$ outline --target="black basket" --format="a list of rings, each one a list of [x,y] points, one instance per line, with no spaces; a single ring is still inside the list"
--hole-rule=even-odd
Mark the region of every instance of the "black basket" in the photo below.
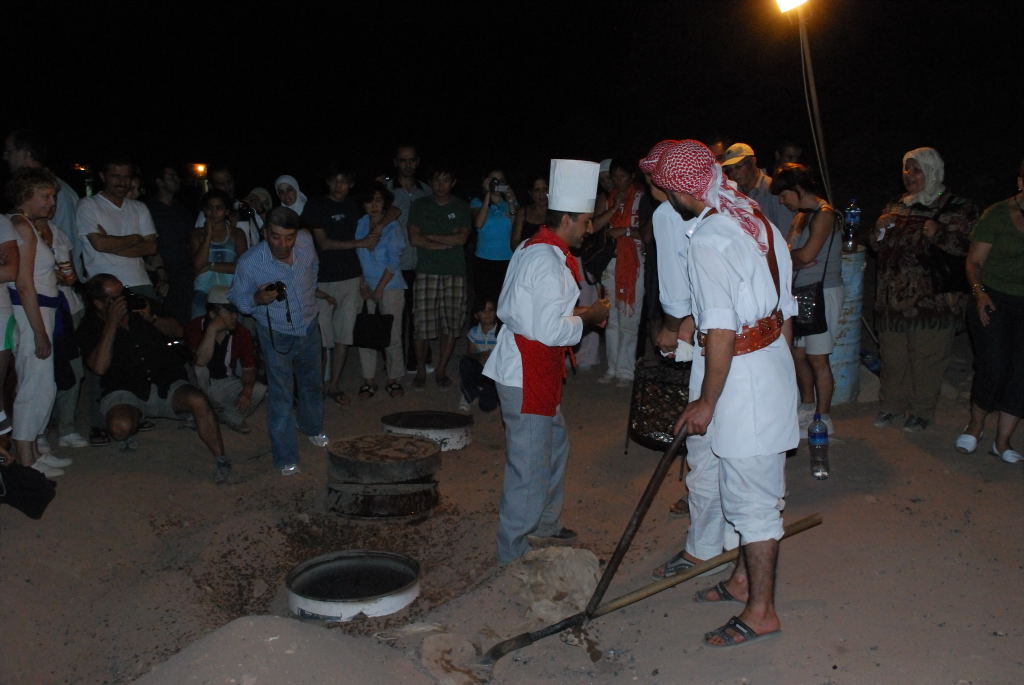
[[[673,427],[688,403],[688,390],[691,362],[677,363],[668,359],[641,359],[636,362],[628,422],[628,437],[639,444],[654,450],[665,450],[673,440]]]

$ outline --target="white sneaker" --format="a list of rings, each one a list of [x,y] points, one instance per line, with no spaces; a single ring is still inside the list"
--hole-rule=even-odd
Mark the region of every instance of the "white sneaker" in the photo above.
[[[607,373],[600,378],[596,381],[601,384],[610,384],[617,379],[613,374]]]
[[[44,455],[48,455],[52,454],[52,450],[45,435],[39,435],[36,440],[36,445],[38,450],[40,454]]]
[[[993,455],[1001,458],[1006,463],[1011,463],[1009,464],[1017,463],[1024,460],[1024,455],[1017,451],[1012,449],[1008,449],[1002,452],[999,451],[994,442],[991,447],[990,452]]]
[[[320,434],[306,436],[310,442],[310,443],[317,447],[327,447],[329,443],[329,437],[324,433],[318,433]]]
[[[73,463],[72,459],[59,457],[50,453],[44,454],[37,459],[36,463],[40,463],[53,468],[61,469],[71,465]]]
[[[625,388],[632,387],[633,383],[633,380],[628,378],[619,378],[615,384],[617,388]]]
[[[814,404],[805,405],[801,404],[798,409],[798,423],[800,434],[805,435],[815,412],[815,408]]]
[[[832,436],[835,432],[833,422],[830,415],[826,414],[821,415],[821,420],[827,428],[827,435]]]
[[[41,460],[37,460],[31,467],[41,473],[48,478],[55,478],[65,474],[62,469],[49,466],[44,463],[41,463]]]
[[[58,437],[58,447],[66,447],[77,448],[86,447],[90,444],[88,440],[76,432]]]

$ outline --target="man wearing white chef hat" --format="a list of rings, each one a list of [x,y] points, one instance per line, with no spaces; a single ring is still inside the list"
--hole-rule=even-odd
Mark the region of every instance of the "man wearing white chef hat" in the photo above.
[[[588,307],[578,307],[580,273],[577,260],[569,253],[591,232],[599,169],[598,163],[575,160],[551,160],[547,222],[514,252],[498,302],[497,315],[504,324],[483,372],[496,382],[506,434],[506,463],[497,539],[499,563],[508,563],[524,555],[532,545],[556,544],[574,539],[577,534],[562,525],[561,516],[569,443],[560,405],[568,349],[579,342],[585,326],[603,323],[608,317],[608,303],[602,300]]]

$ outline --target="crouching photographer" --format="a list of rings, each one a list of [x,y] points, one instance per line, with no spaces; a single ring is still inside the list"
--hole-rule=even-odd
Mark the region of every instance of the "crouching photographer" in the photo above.
[[[205,393],[187,381],[186,363],[174,339],[182,335],[180,323],[174,318],[154,315],[146,298],[126,290],[120,280],[109,274],[97,274],[85,284],[86,314],[76,333],[86,364],[100,379],[101,390],[100,411],[112,439],[124,442],[125,449],[133,446],[133,437],[146,417],[182,419],[192,414],[200,438],[216,460],[215,480],[219,485],[230,478],[231,465],[225,454],[217,419]]]

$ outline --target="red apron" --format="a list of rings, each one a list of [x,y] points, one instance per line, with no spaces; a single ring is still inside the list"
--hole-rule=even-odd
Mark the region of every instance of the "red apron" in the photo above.
[[[515,333],[514,338],[522,360],[523,385],[521,413],[553,417],[561,400],[563,381],[566,375],[565,358],[569,348],[564,346],[551,347]],[[557,246],[566,257],[566,265],[576,282],[580,281],[580,275],[576,260],[570,253],[567,245],[553,232],[543,225],[522,249],[526,249],[535,244],[547,244]]]

